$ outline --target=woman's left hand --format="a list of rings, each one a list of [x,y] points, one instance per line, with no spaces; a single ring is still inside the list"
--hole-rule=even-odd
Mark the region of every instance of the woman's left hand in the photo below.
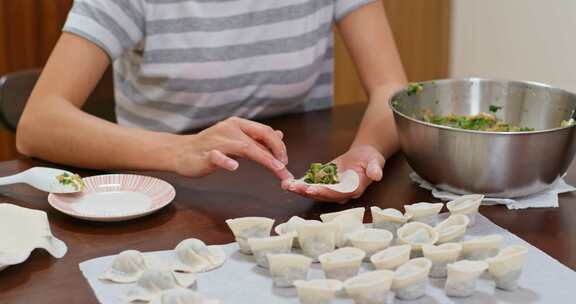
[[[320,186],[310,185],[306,185],[302,183],[291,183],[285,186],[288,190],[313,199],[320,201],[336,202],[341,204],[346,203],[349,199],[360,197],[368,186],[374,181],[380,181],[383,175],[382,170],[385,163],[385,159],[379,151],[370,145],[353,146],[345,153],[333,160],[332,163],[336,164],[340,173],[350,169],[355,171],[360,176],[360,182],[358,188],[353,193],[340,193]]]

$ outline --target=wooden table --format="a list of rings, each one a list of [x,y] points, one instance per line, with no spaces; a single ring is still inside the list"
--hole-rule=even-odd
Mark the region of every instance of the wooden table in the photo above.
[[[220,172],[201,179],[187,178],[168,173],[146,172],[142,174],[160,177],[175,186],[177,193],[174,203],[157,213],[143,218],[121,223],[94,223],[75,219],[51,209],[47,204],[46,195],[24,186],[2,187],[0,201],[16,203],[21,206],[44,210],[48,213],[53,233],[68,244],[69,251],[63,259],[55,259],[39,249],[25,263],[10,267],[0,273],[0,303],[97,303],[96,298],[77,267],[80,262],[97,257],[114,254],[127,249],[146,251],[171,249],[181,240],[192,237],[199,238],[211,244],[222,244],[232,242],[234,238],[223,221],[229,218],[254,215],[272,217],[279,224],[295,214],[308,219],[316,218],[321,213],[359,206],[376,205],[401,209],[403,204],[432,200],[429,193],[412,183],[407,175],[412,171],[403,157],[398,155],[387,162],[383,181],[369,188],[363,197],[344,206],[319,203],[282,191],[277,180],[265,170],[250,162],[241,162],[240,169],[235,173]],[[290,159],[289,168],[297,174],[305,171],[309,163],[315,161],[327,161],[345,151],[352,139],[363,111],[363,106],[348,106],[330,110],[287,116],[265,121],[276,128],[284,131]],[[560,208],[510,211],[503,207],[482,207],[482,213],[498,224],[546,252],[571,268],[576,270],[576,195],[566,194],[560,198]],[[0,163],[0,175],[13,174],[32,166],[49,165],[29,158]],[[566,176],[569,183],[576,184],[576,169],[573,165]],[[84,176],[98,172],[78,171]]]

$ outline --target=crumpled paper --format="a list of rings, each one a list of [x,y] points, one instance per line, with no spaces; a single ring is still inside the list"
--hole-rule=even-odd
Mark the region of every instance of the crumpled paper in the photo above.
[[[559,207],[558,200],[558,195],[564,193],[576,191],[576,187],[567,184],[564,179],[560,179],[555,185],[545,192],[538,193],[533,195],[513,199],[509,198],[505,198],[485,197],[482,203],[484,205],[505,205],[508,209],[512,210],[532,208],[555,208]],[[431,191],[432,195],[436,198],[447,201],[455,199],[462,195],[456,194],[439,189],[422,178],[414,172],[410,174],[410,178],[422,188],[426,189]]]

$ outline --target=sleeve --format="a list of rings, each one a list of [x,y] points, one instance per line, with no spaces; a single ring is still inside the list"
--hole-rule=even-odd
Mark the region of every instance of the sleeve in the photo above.
[[[357,9],[363,6],[379,0],[335,0],[335,21],[339,21],[347,15]]]
[[[73,6],[68,15],[67,20],[63,28],[63,32],[71,33],[87,39],[97,45],[105,51],[113,61],[125,52],[133,49],[143,38],[145,22],[145,17],[143,0],[75,0]]]

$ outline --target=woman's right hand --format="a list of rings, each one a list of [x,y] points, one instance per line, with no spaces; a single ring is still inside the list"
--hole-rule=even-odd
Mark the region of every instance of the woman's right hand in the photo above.
[[[232,117],[221,122],[194,135],[179,136],[177,141],[176,156],[173,171],[182,175],[196,177],[205,176],[220,168],[232,171],[236,170],[240,164],[233,158],[240,157],[255,161],[271,171],[282,181],[293,179],[293,175],[285,168],[288,161],[286,146],[283,141],[283,133],[266,125],[237,117]]]

